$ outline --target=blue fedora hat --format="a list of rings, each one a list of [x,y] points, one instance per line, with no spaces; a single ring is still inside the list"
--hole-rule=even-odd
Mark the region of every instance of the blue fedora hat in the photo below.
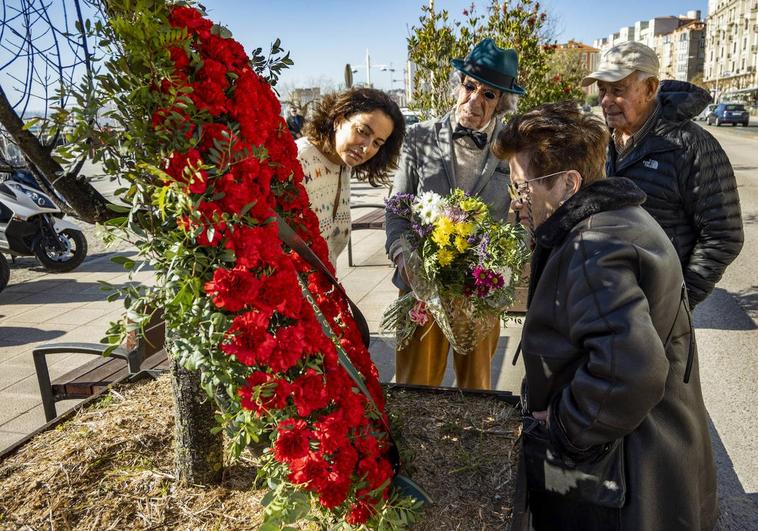
[[[517,52],[512,49],[504,49],[497,46],[492,39],[486,38],[477,44],[471,51],[465,59],[454,59],[450,62],[457,70],[481,82],[506,92],[522,95],[527,91],[515,83],[518,72],[518,59]]]

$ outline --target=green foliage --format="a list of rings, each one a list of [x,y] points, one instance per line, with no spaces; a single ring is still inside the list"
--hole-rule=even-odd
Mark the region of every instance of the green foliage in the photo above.
[[[127,332],[144,328],[158,307],[163,310],[168,332],[167,348],[187,369],[200,371],[203,386],[209,396],[222,399],[229,407],[219,418],[232,441],[232,450],[237,454],[248,444],[261,440],[262,423],[241,408],[234,389],[239,388],[245,371],[242,365],[220,352],[218,345],[229,326],[229,317],[218,311],[203,292],[203,283],[219,265],[232,262],[234,257],[229,250],[202,248],[192,243],[195,235],[180,228],[180,220],[197,220],[200,216],[198,206],[165,173],[161,164],[173,152],[186,152],[197,140],[197,135],[184,135],[181,127],[206,121],[187,96],[191,88],[176,88],[164,83],[174,74],[168,48],[177,46],[188,52],[191,61],[200,61],[196,52],[190,48],[186,30],[169,27],[167,22],[169,5],[162,0],[108,0],[106,20],[86,21],[85,29],[98,44],[95,70],[71,91],[76,105],[56,113],[56,120],[72,124],[66,148],[56,153],[62,164],[72,165],[84,157],[101,164],[107,176],[125,185],[115,192],[122,204],[113,207],[122,214],[104,224],[107,240],[127,240],[138,249],[138,257],[116,257],[112,260],[131,272],[136,272],[149,265],[155,272],[155,285],[130,284],[120,288],[104,283],[100,285],[111,292],[109,300],[123,298],[126,311],[125,319],[111,324],[104,340],[111,351],[124,341]],[[280,72],[293,63],[277,39],[267,57],[258,48],[251,59],[253,69],[274,84]],[[227,171],[228,167],[217,163],[222,160],[233,165],[229,143],[216,142],[215,154],[204,168],[211,177]],[[172,110],[178,128],[171,134],[154,130],[152,119],[157,110],[174,108],[186,113],[188,119]],[[214,26],[212,31],[219,35],[229,34],[224,27]]]
[[[560,91],[565,95],[563,99],[575,100],[579,102],[584,101],[585,95],[581,87],[581,80],[590,73],[587,62],[581,57],[585,53],[579,49],[571,48],[566,48],[562,49],[556,49],[550,57],[548,62],[549,74],[554,82],[560,85]]]
[[[547,15],[538,2],[531,0],[520,0],[510,3],[491,0],[484,13],[478,13],[474,5],[463,11],[463,20],[452,18],[447,10],[437,11],[427,6],[421,6],[422,13],[418,26],[414,26],[408,39],[409,59],[419,67],[414,77],[413,107],[426,116],[439,116],[451,109],[454,103],[453,88],[450,81],[454,70],[450,62],[453,58],[464,58],[475,44],[488,37],[493,39],[498,46],[517,49],[519,59],[519,84],[528,91],[519,100],[518,111],[523,112],[546,102],[577,99],[580,95],[573,86],[568,86],[551,76],[551,60],[556,49],[548,41],[546,26]]]
[[[280,39],[277,39],[272,45],[268,56],[263,55],[262,48],[256,48],[252,53],[251,62],[255,71],[267,78],[272,86],[276,85],[281,71],[293,65],[293,61],[289,58],[289,53],[282,48]]]

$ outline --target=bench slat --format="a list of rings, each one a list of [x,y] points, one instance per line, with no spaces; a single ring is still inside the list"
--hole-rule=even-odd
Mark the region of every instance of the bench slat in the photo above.
[[[82,367],[64,375],[53,383],[53,393],[59,396],[64,395],[72,398],[79,397],[83,398],[98,392],[115,381],[128,375],[128,368],[124,360],[113,358],[98,358]],[[167,369],[168,365],[165,350],[161,349],[150,356],[142,362],[141,369],[149,369],[164,368],[160,366],[164,364]]]
[[[385,224],[385,219],[384,210],[378,209],[368,213],[354,220],[351,224],[352,230],[371,229],[377,229],[375,230],[383,229]]]

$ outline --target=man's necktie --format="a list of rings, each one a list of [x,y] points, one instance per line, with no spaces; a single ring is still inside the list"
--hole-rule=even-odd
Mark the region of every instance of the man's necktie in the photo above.
[[[483,149],[487,144],[487,133],[476,131],[458,124],[455,129],[453,133],[453,139],[461,138],[467,136],[471,138],[475,144],[479,149]]]

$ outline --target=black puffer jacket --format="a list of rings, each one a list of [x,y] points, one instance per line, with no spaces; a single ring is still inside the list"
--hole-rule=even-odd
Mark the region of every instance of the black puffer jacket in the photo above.
[[[594,454],[601,445],[623,438],[627,493],[626,504],[622,509],[608,509],[566,501],[561,495],[530,492],[530,506],[536,517],[535,529],[587,529],[650,531],[688,531],[713,529],[717,516],[715,469],[701,389],[692,326],[676,252],[656,222],[639,206],[646,197],[629,179],[610,178],[583,187],[537,229],[528,310],[523,330],[522,349],[526,371],[527,408],[533,412],[550,408],[549,436],[558,453],[578,459]],[[683,382],[689,358],[692,364],[689,384]]]
[[[743,233],[740,206],[735,177],[730,162],[718,142],[705,130],[691,121],[712,99],[705,90],[685,82],[665,80],[661,84],[658,96],[662,109],[657,122],[640,143],[618,163],[614,143],[610,143],[606,169],[607,175],[622,176],[632,179],[647,195],[647,200],[643,206],[660,224],[676,248],[682,267],[692,309],[709,294],[722,276],[726,268],[738,255],[743,245]]]

